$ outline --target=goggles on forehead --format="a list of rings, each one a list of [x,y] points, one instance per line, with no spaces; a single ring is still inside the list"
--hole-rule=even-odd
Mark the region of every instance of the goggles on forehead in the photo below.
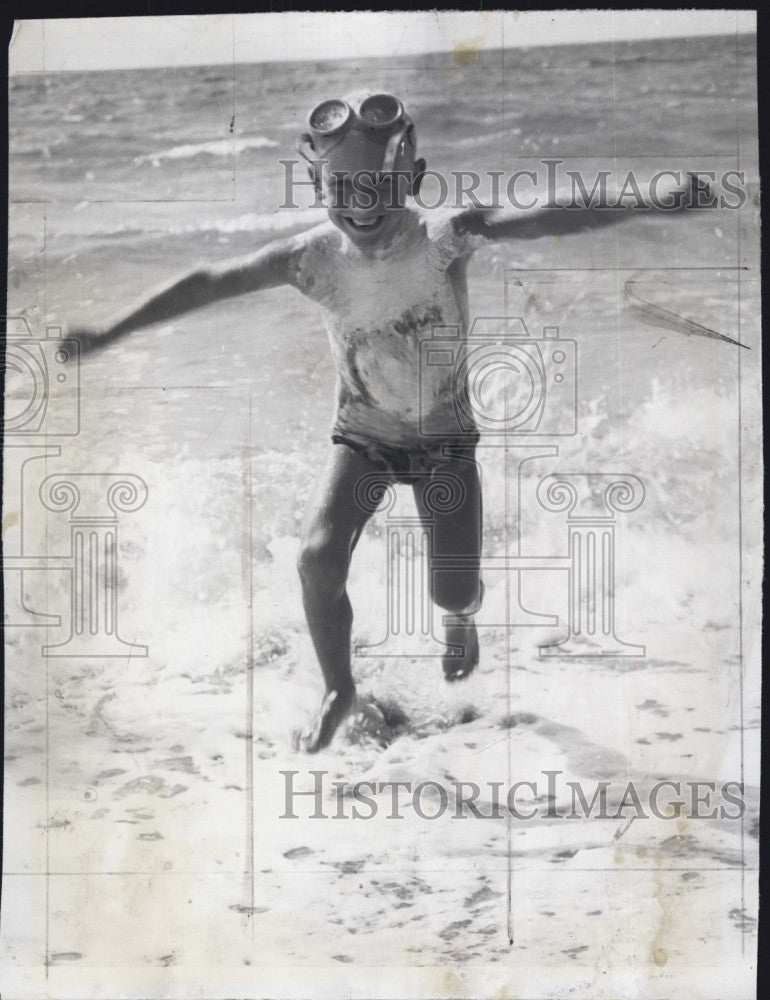
[[[321,136],[332,136],[357,125],[374,130],[391,129],[405,117],[403,106],[397,98],[386,94],[379,94],[364,99],[357,113],[345,99],[334,99],[323,101],[309,115],[309,123],[311,130]]]
[[[367,97],[356,111],[346,100],[337,98],[323,101],[311,111],[308,121],[312,145],[306,141],[300,144],[299,151],[304,158],[314,164],[319,157],[326,159],[330,170],[337,171],[372,170],[380,172],[391,172],[397,169],[411,169],[414,163],[413,123],[396,97],[385,93]]]

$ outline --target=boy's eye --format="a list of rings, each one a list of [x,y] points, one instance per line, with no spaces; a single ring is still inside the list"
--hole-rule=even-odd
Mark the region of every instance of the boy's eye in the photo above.
[[[339,206],[343,206],[348,204],[350,199],[350,193],[349,186],[343,181],[337,181],[328,187],[328,193],[334,205]]]
[[[394,177],[391,173],[383,177],[377,187],[378,192],[383,199],[392,199],[397,191],[401,190],[398,183],[399,179]]]

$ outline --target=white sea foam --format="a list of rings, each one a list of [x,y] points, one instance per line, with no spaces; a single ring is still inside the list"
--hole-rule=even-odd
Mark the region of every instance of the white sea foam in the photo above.
[[[324,220],[325,209],[309,208],[290,210],[268,214],[254,213],[245,213],[232,218],[217,218],[191,223],[183,227],[170,226],[167,231],[172,234],[198,232],[213,232],[227,234],[242,232],[249,232],[281,234],[308,227]]]
[[[91,209],[91,202],[81,202],[60,220],[51,221],[48,234],[58,237],[80,237],[100,239],[137,237],[138,241],[202,234],[214,234],[229,235],[243,233],[271,236],[289,235],[320,223],[325,219],[324,209],[297,209],[266,213],[249,212],[236,215],[201,218],[189,221],[189,216],[185,216],[185,221],[171,221],[161,226],[148,226],[144,220],[116,221],[114,217]],[[31,215],[26,219],[17,216],[14,220],[16,236],[25,235],[34,236],[35,219]]]
[[[134,158],[137,164],[149,163],[155,166],[164,160],[171,160],[190,159],[200,156],[227,157],[234,157],[249,149],[270,148],[276,147],[278,143],[264,136],[247,136],[240,138],[229,138],[199,143],[179,145],[165,150],[154,152]]]

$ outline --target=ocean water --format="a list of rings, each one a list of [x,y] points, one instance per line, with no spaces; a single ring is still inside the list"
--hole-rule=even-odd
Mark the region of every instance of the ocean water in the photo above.
[[[417,123],[420,151],[436,171],[502,169],[509,173],[533,157],[568,157],[572,162],[659,156],[669,159],[735,157],[738,126],[746,149],[751,149],[754,42],[741,36],[593,46],[582,45],[480,53],[475,62],[459,66],[449,53],[373,60],[177,68],[134,71],[44,74],[14,77],[10,82],[10,177],[12,201],[45,199],[55,204],[121,202],[110,226],[76,216],[51,232],[72,239],[78,236],[132,237],[173,228],[146,203],[183,200],[190,203],[182,213],[189,232],[201,235],[248,229],[253,239],[263,227],[245,214],[233,218],[233,208],[269,215],[283,202],[284,183],[279,159],[293,156],[309,109],[323,96],[339,95],[364,86],[399,93]],[[205,203],[223,203],[212,211]]]
[[[444,686],[436,660],[357,658],[354,668],[369,711],[318,760],[333,774],[465,778],[478,766],[497,779],[516,760],[521,775],[566,761],[577,779],[632,774],[734,778],[739,705],[740,511],[745,575],[760,547],[761,425],[755,408],[760,365],[755,40],[740,36],[485,52],[466,66],[447,53],[395,59],[34,75],[10,79],[9,315],[25,315],[39,338],[47,325],[100,324],[160,283],[192,267],[251,252],[275,236],[315,224],[318,210],[285,208],[283,159],[293,158],[307,111],[317,100],[364,86],[399,93],[417,122],[419,150],[437,172],[534,169],[543,158],[561,158],[568,169],[649,175],[657,169],[744,170],[748,199],[742,209],[645,218],[581,236],[488,246],[468,268],[471,314],[500,324],[520,316],[536,341],[548,325],[576,344],[577,433],[536,442],[559,447],[559,455],[527,463],[518,483],[489,433],[480,452],[485,490],[484,555],[499,558],[518,532],[523,555],[564,555],[567,538],[563,516],[545,515],[534,499],[539,477],[551,472],[632,472],[646,484],[644,507],[618,520],[617,594],[620,635],[648,647],[647,659],[542,663],[530,635],[505,633],[505,575],[489,573],[479,672],[462,689]],[[321,679],[306,635],[295,568],[302,517],[328,444],[334,375],[318,310],[291,289],[272,289],[138,332],[80,364],[80,429],[45,472],[133,471],[149,485],[147,506],[120,521],[120,634],[151,649],[147,660],[95,661],[82,669],[53,660],[44,679],[34,629],[9,635],[6,779],[15,830],[46,819],[41,789],[27,779],[46,773],[57,812],[89,836],[54,840],[50,860],[57,871],[166,871],[184,856],[189,870],[234,872],[231,883],[205,888],[212,963],[349,961],[418,964],[510,960],[503,912],[507,835],[412,823],[399,841],[386,824],[362,846],[354,829],[288,831],[259,812],[257,907],[242,887],[241,828],[250,763],[260,811],[275,806],[277,769],[308,766],[291,748],[289,736],[318,702]],[[533,864],[532,885],[519,904],[528,963],[548,979],[598,882],[579,867],[585,855],[610,874],[624,848],[636,866],[648,844],[695,869],[727,865],[739,849],[737,833],[701,829],[672,848],[669,830],[636,826],[616,849],[613,830],[518,831],[517,865]],[[123,924],[121,954],[99,929],[102,889],[78,901],[63,887],[61,909],[87,908],[83,926],[52,917],[54,950],[99,965],[154,965],[176,947],[179,967],[197,963],[199,925],[158,931],[187,906],[189,884],[169,878],[162,898],[136,895],[143,926]],[[590,979],[612,940],[618,969],[634,965],[648,994],[648,955],[636,954],[638,926],[658,934],[648,872],[620,888],[607,873],[604,910],[579,959]],[[670,893],[688,919],[671,938],[691,941],[706,968],[715,939],[735,958],[741,946],[728,917],[739,904],[721,885],[675,882]],[[376,642],[382,632],[386,569],[382,518],[375,517],[361,540],[350,581],[356,641]],[[409,924],[383,878],[393,855],[419,875],[422,856],[439,857],[447,872],[430,875],[430,889]],[[661,328],[631,308],[623,289],[629,277],[642,298],[751,346],[751,352]],[[32,482],[25,551],[63,551],[69,538],[66,518],[41,514]],[[565,617],[568,595],[564,575],[532,572],[524,582],[524,605]],[[70,600],[66,573],[28,573],[26,603],[66,617]],[[300,935],[285,851],[312,843]],[[560,896],[541,874],[543,859],[571,868],[578,890]],[[329,864],[357,902],[343,915],[318,867]],[[37,871],[20,833],[6,856],[19,871]],[[688,977],[695,959],[672,948],[669,973]],[[247,942],[247,906],[271,928]],[[747,688],[745,718],[759,719],[753,688]],[[99,809],[84,803],[83,790],[98,786]],[[11,944],[32,955],[37,945],[18,934]],[[522,491],[521,517],[511,515],[514,486]],[[49,710],[49,759],[40,735]]]
[[[286,172],[279,160],[294,158],[308,108],[321,97],[366,86],[399,92],[417,123],[419,151],[437,172],[537,169],[543,158],[556,158],[590,177],[599,170],[610,170],[617,185],[631,168],[644,177],[659,169],[744,169],[748,194],[756,192],[753,43],[748,37],[618,43],[615,47],[582,45],[482,53],[469,65],[458,65],[449,53],[378,60],[31,75],[10,80],[10,199],[9,310],[30,315],[36,323],[102,323],[157,283],[191,267],[251,252],[278,234],[302,230],[320,219],[307,188],[297,190],[297,208],[279,210],[286,197]],[[576,302],[575,275],[555,283],[543,268],[678,267],[730,266],[738,251],[738,212],[724,220],[708,215],[679,223],[641,220],[623,229],[555,244],[502,245],[480,253],[471,270],[471,305],[476,315],[501,315],[500,291],[511,268],[537,271],[528,284],[551,289],[551,309],[541,300],[535,323],[557,323]],[[275,318],[275,329],[292,329],[275,344],[270,330],[261,335],[258,363],[240,330],[256,299],[205,313],[208,347],[224,339],[224,350],[196,351],[187,337],[183,347],[167,341],[152,356],[153,384],[252,381],[255,368],[281,380],[308,342],[319,357],[313,383],[330,384],[315,312],[288,292],[262,296],[256,315]],[[587,270],[582,291],[594,305],[594,342],[603,342],[617,298],[613,282]],[[592,343],[584,344],[582,373],[593,399],[604,373],[623,363],[615,355],[599,366],[589,362]],[[705,375],[719,381],[722,360],[710,368],[708,351],[701,355]],[[526,312],[527,297],[508,296],[507,311]],[[724,272],[708,294],[723,300]],[[709,309],[689,317],[713,326]],[[140,332],[136,344],[158,343]],[[633,344],[625,361],[636,367]],[[94,359],[95,371],[110,360]],[[275,439],[269,419],[264,433]],[[226,343],[233,332],[238,346]]]

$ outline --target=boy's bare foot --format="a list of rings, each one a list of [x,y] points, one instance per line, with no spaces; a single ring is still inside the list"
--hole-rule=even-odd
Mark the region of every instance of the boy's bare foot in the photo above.
[[[442,662],[445,679],[450,682],[466,678],[475,668],[479,659],[479,646],[477,629],[472,616],[467,616],[467,623],[449,625],[445,627],[445,641],[449,647],[443,657]],[[458,646],[462,649],[452,649],[451,646]]]
[[[319,711],[313,722],[303,733],[299,734],[296,741],[297,749],[310,753],[314,753],[326,747],[331,741],[338,727],[351,710],[355,701],[355,687],[351,684],[348,688],[328,691],[324,697]]]

